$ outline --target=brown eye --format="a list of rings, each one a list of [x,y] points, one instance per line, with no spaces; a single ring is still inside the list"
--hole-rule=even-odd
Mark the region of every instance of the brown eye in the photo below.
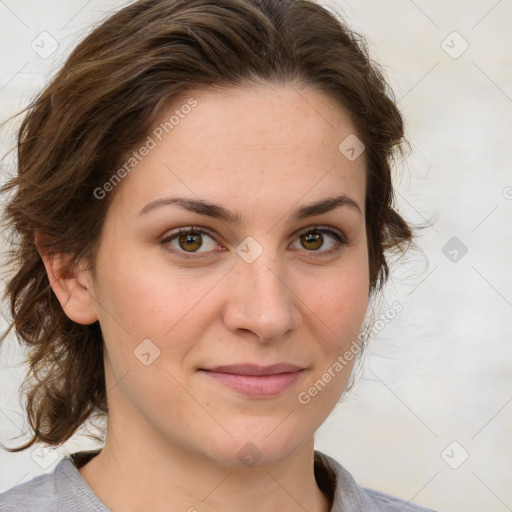
[[[301,236],[300,238],[302,243],[305,248],[315,250],[321,248],[323,241],[323,236],[320,232],[316,231],[315,232],[311,232]]]
[[[190,254],[199,253],[206,253],[214,251],[218,244],[215,241],[209,233],[201,228],[188,227],[186,228],[181,228],[176,232],[166,237],[161,243],[165,245],[169,245],[174,252],[180,253],[186,256],[185,252]]]
[[[180,234],[178,238],[179,247],[188,252],[193,252],[201,247],[203,242],[201,238],[202,236],[201,234],[191,233],[184,234]]]
[[[347,243],[345,237],[340,232],[325,228],[319,228],[313,227],[308,230],[303,232],[299,235],[298,240],[300,243],[300,247],[294,247],[300,249],[305,249],[309,252],[317,252],[321,255],[330,254],[336,252],[341,249],[341,247]],[[325,250],[320,250],[322,248]]]

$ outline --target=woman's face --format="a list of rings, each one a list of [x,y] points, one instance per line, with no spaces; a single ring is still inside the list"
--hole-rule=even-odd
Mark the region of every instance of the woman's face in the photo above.
[[[353,366],[357,338],[367,308],[369,279],[365,215],[365,154],[354,159],[360,149],[354,136],[355,130],[345,111],[319,92],[282,86],[195,94],[161,115],[166,128],[156,127],[138,153],[141,161],[114,187],[115,196],[104,223],[91,290],[94,310],[103,331],[109,410],[109,436],[128,447],[135,442],[177,450],[218,463],[247,465],[247,461],[275,462],[284,459],[305,444],[329,414],[343,392]],[[267,376],[247,374],[274,364],[291,365],[272,368]],[[324,206],[310,206],[334,198],[340,199]],[[176,233],[188,228],[190,235]]]

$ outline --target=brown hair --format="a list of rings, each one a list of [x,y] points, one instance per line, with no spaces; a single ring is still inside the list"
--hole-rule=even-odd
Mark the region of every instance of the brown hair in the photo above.
[[[185,93],[212,87],[231,87],[262,83],[306,85],[326,94],[347,109],[366,148],[367,169],[366,218],[371,294],[381,289],[389,273],[384,251],[403,248],[412,242],[412,229],[394,209],[390,166],[398,151],[403,157],[403,120],[379,67],[369,59],[365,38],[350,31],[342,20],[311,0],[141,0],[121,9],[99,26],[78,45],[50,83],[23,112],[27,112],[17,134],[18,173],[3,186],[2,193],[12,192],[2,222],[13,231],[9,263],[14,274],[8,279],[5,293],[13,320],[0,342],[14,327],[18,338],[28,346],[29,373],[23,383],[27,389],[26,411],[34,434],[26,444],[7,451],[21,451],[39,441],[56,446],[68,440],[92,413],[108,414],[103,361],[103,341],[99,324],[80,325],[68,319],[53,291],[34,240],[35,233],[45,234],[43,249],[50,254],[65,253],[72,255],[74,263],[83,258],[93,269],[100,230],[115,191],[102,200],[95,199],[93,192],[112,176],[128,153],[148,135],[162,108]]]

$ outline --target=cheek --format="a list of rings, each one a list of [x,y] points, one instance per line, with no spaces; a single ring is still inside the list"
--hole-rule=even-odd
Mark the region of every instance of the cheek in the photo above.
[[[368,306],[368,269],[363,255],[355,264],[340,266],[337,272],[333,272],[331,278],[322,281],[323,286],[311,287],[307,303],[313,312],[310,316],[312,324],[311,328],[315,341],[314,351],[317,355],[316,364],[310,378],[297,396],[297,401],[315,417],[323,419],[328,416],[342,394],[351,375],[359,348],[361,329]],[[319,335],[320,331],[327,335]]]
[[[331,273],[315,281],[312,277],[305,282],[301,294],[305,299],[305,303],[332,336],[329,337],[337,343],[344,343],[349,339],[358,335],[366,313],[368,304],[368,295],[369,277],[365,254],[361,251],[360,256],[333,269]]]
[[[106,339],[132,338],[132,344],[139,344],[144,338],[154,339],[156,343],[177,350],[203,328],[205,323],[214,314],[218,304],[219,281],[225,270],[178,268],[168,263],[162,255],[137,247],[112,247],[106,249],[98,260],[98,282],[102,283],[98,295],[100,323],[109,333],[105,332]],[[297,266],[290,276],[292,280],[290,284],[302,303],[296,306],[302,310],[303,321],[309,316],[317,332],[320,327],[334,343],[344,343],[350,338],[357,335],[366,312],[368,296],[368,276],[367,253],[362,244],[347,252],[338,265],[330,267]],[[205,319],[202,325],[197,321],[198,317]],[[117,258],[109,258],[114,253]],[[172,347],[167,346],[172,339]],[[221,280],[225,286],[227,281]]]
[[[152,263],[148,263],[148,257],[142,258],[143,254],[147,256],[151,251],[132,250],[117,251],[118,258],[115,264],[103,267],[103,272],[99,279],[102,284],[100,299],[108,313],[103,312],[104,321],[118,330],[122,328],[136,338],[153,336],[158,339],[167,334],[172,329],[179,329],[181,321],[186,322],[188,313],[193,314],[198,304],[213,285],[215,280],[211,273],[191,273],[190,269],[178,270],[165,263],[164,258],[149,257]]]

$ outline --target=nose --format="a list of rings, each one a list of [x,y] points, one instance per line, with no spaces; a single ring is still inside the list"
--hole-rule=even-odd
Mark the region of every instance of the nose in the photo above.
[[[287,282],[284,271],[275,259],[265,258],[263,254],[250,264],[240,259],[231,273],[228,284],[229,296],[224,309],[224,321],[227,328],[232,332],[238,335],[242,332],[250,332],[261,342],[269,342],[281,339],[290,331],[296,330],[301,323],[300,300],[294,292],[293,283]]]

